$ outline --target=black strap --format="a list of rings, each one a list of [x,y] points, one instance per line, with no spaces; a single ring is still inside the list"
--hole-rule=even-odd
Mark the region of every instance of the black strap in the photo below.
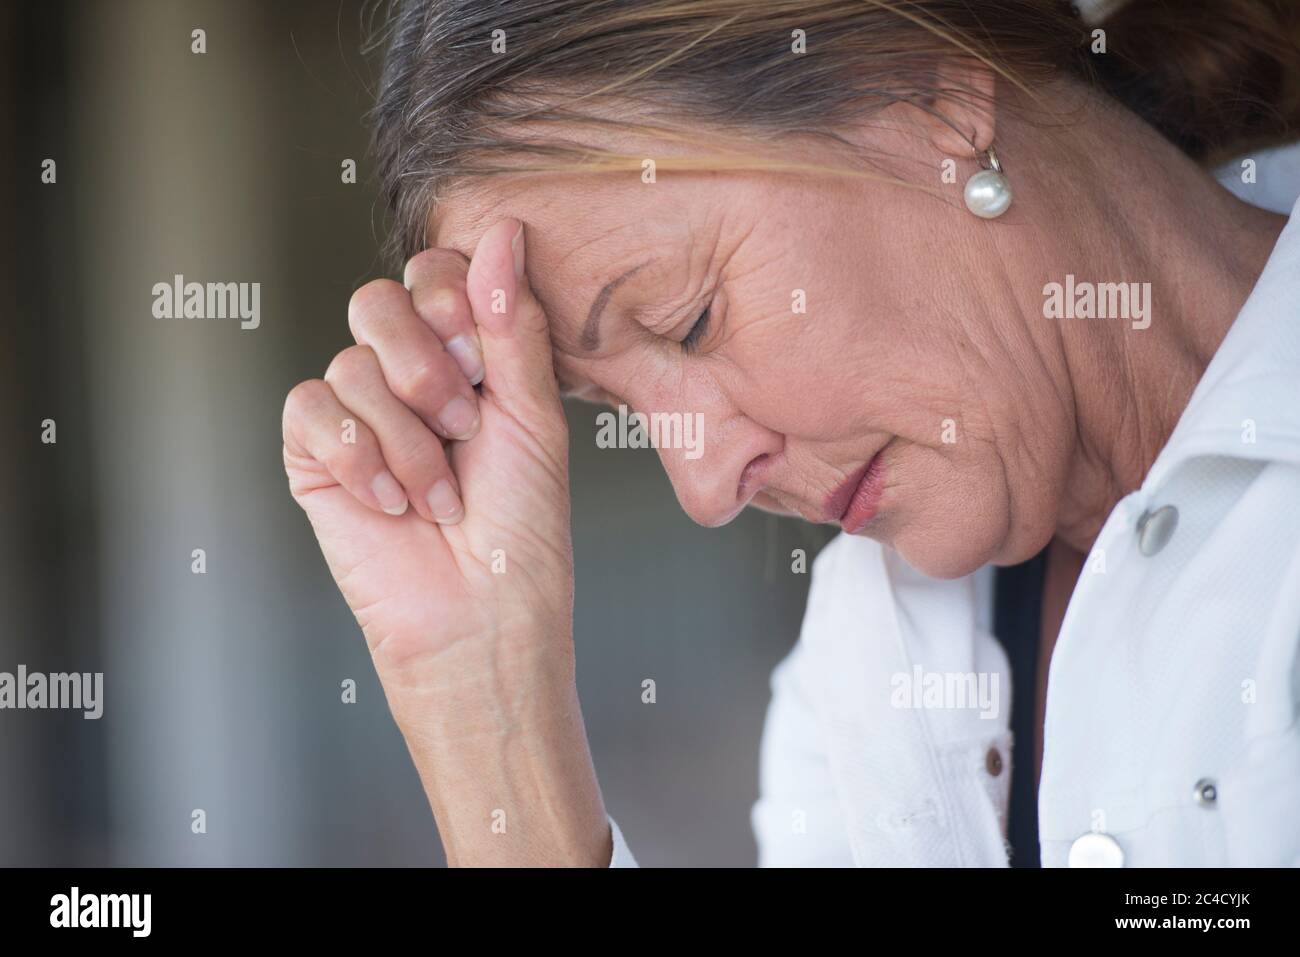
[[[1014,736],[1013,753],[1008,763],[1011,776],[1008,818],[1008,840],[1011,847],[1011,866],[1016,867],[1040,867],[1036,793],[1034,744],[1036,733],[1036,681],[1041,629],[1042,602],[1047,548],[1025,563],[995,569],[993,632],[1005,650],[1010,663],[1012,680],[1012,707],[1010,727]]]

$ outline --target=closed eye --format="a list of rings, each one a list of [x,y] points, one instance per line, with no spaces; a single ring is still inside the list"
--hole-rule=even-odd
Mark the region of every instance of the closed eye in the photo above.
[[[687,354],[695,352],[699,342],[708,331],[710,316],[711,302],[700,314],[691,328],[680,342],[681,350]]]

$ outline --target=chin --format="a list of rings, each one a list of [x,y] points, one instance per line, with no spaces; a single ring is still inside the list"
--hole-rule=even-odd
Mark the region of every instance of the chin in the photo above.
[[[987,563],[992,554],[984,548],[971,548],[968,543],[946,545],[932,541],[922,545],[913,545],[905,539],[897,543],[890,543],[908,564],[926,576],[937,579],[955,579],[971,574]]]
[[[1005,543],[1005,523],[991,520],[990,511],[972,516],[966,510],[945,504],[926,506],[926,515],[967,514],[964,522],[937,522],[932,519],[919,520],[909,515],[890,514],[875,528],[870,524],[866,530],[875,539],[895,549],[908,564],[923,574],[935,579],[955,579],[971,574],[996,558]]]

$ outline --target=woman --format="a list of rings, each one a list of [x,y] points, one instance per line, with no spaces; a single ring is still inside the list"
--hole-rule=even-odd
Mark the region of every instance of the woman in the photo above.
[[[1261,153],[1231,172],[1247,203],[1216,183],[1203,163],[1285,138],[1295,128],[1296,12],[1289,2],[1131,2],[1096,32],[1050,0],[901,0],[541,3],[423,0],[396,12],[376,115],[378,153],[406,273],[361,287],[348,308],[355,344],[288,396],[284,420],[286,471],[338,584],[362,628],[454,864],[632,864],[633,858],[601,802],[574,687],[567,442],[560,392],[618,407],[703,417],[703,455],[659,448],[683,509],[701,525],[724,525],[748,505],[843,527],[818,559],[801,642],[775,674],[755,823],[763,864],[1007,864],[1009,833],[1017,863],[1099,865],[1300,863],[1300,671],[1300,221],[1287,222],[1297,191]],[[1001,643],[989,634],[994,565],[1029,573],[998,581]]]

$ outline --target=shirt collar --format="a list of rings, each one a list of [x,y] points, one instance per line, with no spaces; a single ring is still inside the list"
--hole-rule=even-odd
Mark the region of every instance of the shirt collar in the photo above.
[[[1144,485],[1153,488],[1177,465],[1194,456],[1214,455],[1300,463],[1300,202],[1298,202],[1250,296],[1202,376],[1172,434],[1150,470]]]

